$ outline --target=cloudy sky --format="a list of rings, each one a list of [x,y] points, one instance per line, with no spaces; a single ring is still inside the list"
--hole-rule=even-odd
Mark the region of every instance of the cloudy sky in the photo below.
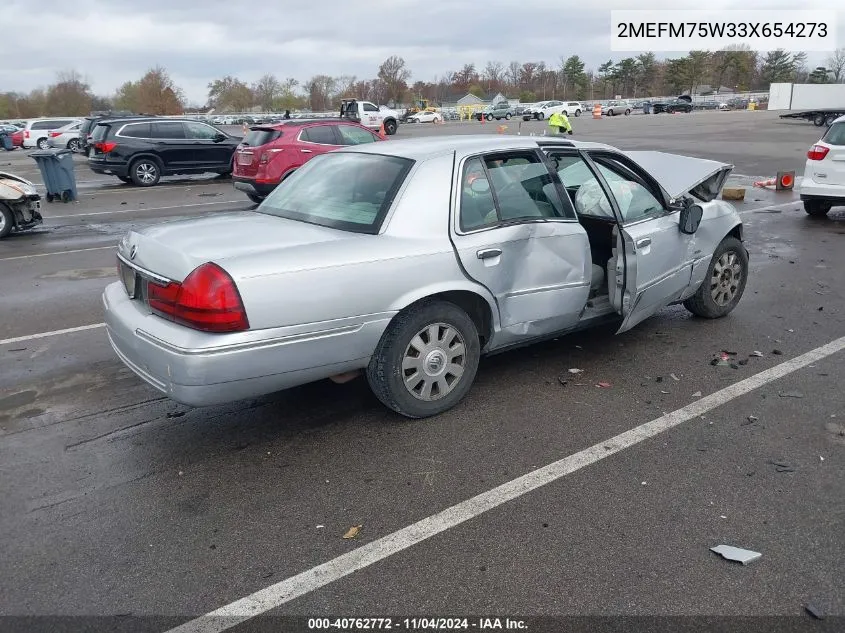
[[[540,0],[277,0],[259,4],[229,0],[2,0],[4,29],[0,47],[0,91],[26,91],[53,83],[57,72],[74,68],[85,76],[97,94],[109,95],[125,80],[136,79],[152,66],[164,65],[192,103],[205,103],[208,81],[231,73],[250,83],[267,72],[304,81],[314,74],[349,75],[371,79],[384,59],[393,54],[403,56],[415,80],[428,80],[473,61],[480,70],[488,60],[545,61],[556,66],[561,56],[580,55],[590,68],[634,54],[610,52],[611,9],[696,9],[703,5],[696,0],[652,0],[648,7],[642,1]],[[766,9],[768,18],[777,21],[785,9],[795,9],[796,2],[745,0],[742,9]],[[828,9],[836,3],[805,0],[799,4],[802,9]],[[845,46],[845,12],[838,12],[838,46]],[[707,9],[738,7],[737,3],[723,0],[708,0]],[[811,67],[824,62],[826,53],[810,54]]]

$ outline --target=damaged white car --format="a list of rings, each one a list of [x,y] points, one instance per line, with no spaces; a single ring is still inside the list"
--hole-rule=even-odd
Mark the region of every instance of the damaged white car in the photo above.
[[[700,317],[719,318],[734,310],[745,289],[749,266],[740,217],[730,204],[716,199],[732,165],[656,152],[624,152],[601,144],[496,135],[443,137],[359,145],[315,157],[281,185],[255,210],[160,224],[128,233],[117,249],[122,280],[107,287],[103,296],[108,335],[118,356],[143,379],[175,400],[193,406],[211,405],[259,395],[330,377],[340,381],[363,372],[377,397],[396,412],[416,419],[453,408],[470,390],[481,356],[614,320],[622,333],[667,305],[681,303]]]
[[[40,213],[40,197],[33,183],[23,178],[4,172],[0,172],[0,238],[7,237],[13,230],[20,231],[30,229],[42,223],[43,219]]]

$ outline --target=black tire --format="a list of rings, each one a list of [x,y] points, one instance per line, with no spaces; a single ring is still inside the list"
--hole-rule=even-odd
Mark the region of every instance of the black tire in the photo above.
[[[255,194],[250,193],[246,193],[247,197],[253,202],[256,204],[260,204],[264,199],[263,197]]]
[[[724,317],[734,309],[741,298],[747,283],[748,273],[748,255],[742,243],[734,237],[730,236],[724,239],[715,250],[706,274],[705,279],[694,295],[683,302],[684,307],[696,316],[712,319]],[[717,264],[723,256],[734,254],[740,267],[740,278],[732,295],[725,304],[720,304],[715,301],[713,294],[719,284],[713,284],[713,278]],[[725,283],[734,279],[736,273],[732,271],[730,279],[724,279]]]
[[[574,114],[575,118],[580,117],[581,113],[581,110],[577,108]]]
[[[821,127],[825,125],[826,118],[825,115],[820,113],[814,116],[813,121],[814,125],[818,127]]]
[[[828,214],[833,204],[818,200],[805,200],[803,204],[805,212],[812,217],[823,217]]]
[[[37,149],[42,150],[46,149],[47,148],[47,144],[48,142],[46,138],[42,138],[37,141],[36,145]]]
[[[52,203],[54,200],[54,195],[50,193],[47,193],[46,196],[46,200],[48,203]]]
[[[510,120],[512,117],[513,116],[509,113],[508,112],[505,116],[506,121],[507,120]]]
[[[395,134],[397,130],[397,123],[391,119],[384,122],[384,127],[386,135],[390,136]]]
[[[537,113],[536,116],[537,120],[544,120],[545,116],[543,112],[539,112],[541,113]]]
[[[465,312],[453,303],[439,300],[430,300],[413,305],[398,315],[388,327],[378,344],[367,369],[367,378],[373,392],[384,405],[406,417],[418,419],[439,414],[457,405],[471,388],[477,370],[480,357],[480,344],[477,330],[473,322]],[[464,371],[445,395],[429,401],[412,394],[405,384],[403,361],[412,341],[420,332],[435,324],[443,324],[455,330],[459,338],[463,339],[465,353],[462,357]]]
[[[141,158],[132,162],[129,169],[130,178],[135,185],[141,187],[148,187],[155,186],[159,182],[161,175],[161,168],[158,162],[151,158]]]
[[[72,138],[69,142],[68,140],[67,149],[68,149],[75,153],[80,152],[80,143],[78,138]]]
[[[631,114],[631,110],[630,109],[626,109],[624,114],[626,115],[624,116],[629,116]]]
[[[4,204],[0,203],[0,219],[2,219],[2,223],[0,223],[0,238],[3,238],[10,234],[14,225],[14,217],[12,211]]]
[[[493,119],[493,115],[491,114],[487,114],[485,118],[486,118],[487,121],[492,121]]]
[[[609,111],[608,109],[606,116],[614,116],[614,112],[611,108]]]
[[[64,203],[69,203],[71,200],[71,192],[67,190],[66,190],[61,193],[61,201]]]

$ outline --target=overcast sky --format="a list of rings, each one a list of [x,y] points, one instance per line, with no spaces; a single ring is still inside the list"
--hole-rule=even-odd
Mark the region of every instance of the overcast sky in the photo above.
[[[221,0],[2,0],[4,29],[0,45],[0,91],[23,91],[51,84],[60,70],[75,69],[83,74],[97,94],[109,95],[124,81],[138,78],[153,65],[164,65],[192,103],[205,103],[208,81],[230,73],[250,83],[266,72],[303,81],[316,74],[354,75],[361,79],[374,77],[382,60],[394,53],[404,58],[415,80],[430,81],[441,74],[473,61],[480,71],[488,60],[544,61],[557,65],[561,56],[579,54],[593,70],[603,62],[637,54],[610,52],[610,9],[693,9],[703,7],[697,0],[654,0],[645,7],[643,2],[575,0],[355,0],[277,0],[260,4]],[[779,2],[708,0],[706,8],[767,9],[770,20],[778,20],[779,9],[828,9],[837,4],[812,0]],[[838,13],[838,45],[845,46],[845,12]],[[810,54],[810,68],[825,61],[826,53]]]

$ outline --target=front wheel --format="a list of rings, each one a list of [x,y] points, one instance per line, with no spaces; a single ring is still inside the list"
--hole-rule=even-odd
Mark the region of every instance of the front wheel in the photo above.
[[[541,112],[536,115],[538,121],[539,120],[543,120],[545,117],[544,113]]]
[[[832,204],[817,200],[804,200],[804,209],[807,214],[812,217],[822,217],[827,215],[831,208]]]
[[[631,110],[630,109],[626,109],[624,114],[626,115],[624,116],[629,116],[631,114]]]
[[[470,389],[476,373],[480,357],[480,342],[475,324],[461,308],[450,302],[434,300],[418,304],[400,313],[389,326],[375,350],[367,370],[368,382],[375,395],[384,405],[409,418],[424,418],[439,414],[458,404]]]
[[[11,231],[14,225],[14,218],[11,210],[4,204],[0,204],[0,238],[6,237]]]
[[[614,116],[614,111],[612,110],[608,110],[606,116]]]
[[[397,124],[393,119],[388,121],[384,122],[384,127],[386,135],[390,136],[395,134],[397,130]]]
[[[697,316],[713,319],[725,316],[736,307],[745,289],[748,273],[748,258],[747,251],[739,240],[733,237],[727,237],[720,244],[714,253],[704,281],[693,296],[684,301],[684,307]]]
[[[79,152],[80,148],[80,142],[78,139],[74,138],[69,141],[67,145],[67,149],[68,149],[75,153]]]

